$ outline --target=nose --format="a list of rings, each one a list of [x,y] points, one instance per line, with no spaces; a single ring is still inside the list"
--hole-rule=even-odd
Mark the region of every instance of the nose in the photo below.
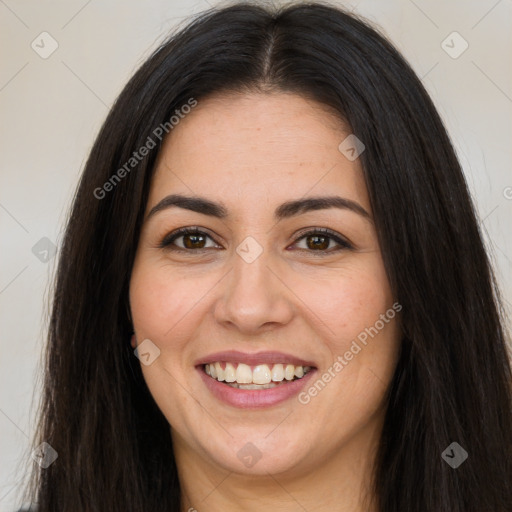
[[[292,299],[293,295],[288,287],[284,284],[284,280],[279,274],[278,266],[272,263],[264,251],[255,261],[248,263],[237,254],[233,255],[233,269],[226,278],[215,305],[214,315],[217,322],[244,334],[255,334],[284,325],[291,321],[294,311]]]

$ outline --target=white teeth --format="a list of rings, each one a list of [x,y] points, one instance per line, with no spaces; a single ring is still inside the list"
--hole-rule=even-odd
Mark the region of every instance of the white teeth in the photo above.
[[[295,369],[294,365],[286,365],[285,369],[285,373],[284,375],[286,380],[292,380],[294,377],[295,373]]]
[[[256,366],[252,373],[252,382],[255,384],[267,384],[271,382],[271,372],[268,365],[265,364]]]
[[[272,365],[262,364],[255,366],[253,371],[250,366],[243,363],[236,363],[226,362],[225,364],[220,362],[214,362],[204,366],[206,374],[219,381],[230,383],[231,387],[236,387],[242,389],[265,389],[273,387],[284,380],[289,381],[301,378],[313,368],[309,366],[295,366],[291,364],[284,365],[280,363]]]
[[[281,382],[284,378],[284,368],[282,364],[274,364],[272,370],[272,381],[277,382]]]
[[[236,381],[236,372],[234,366],[230,363],[226,363],[225,374],[225,382],[231,383]],[[207,368],[210,365],[206,365]]]
[[[243,384],[249,384],[253,382],[253,378],[252,373],[250,366],[249,366],[245,364],[239,364],[236,370],[236,382]]]
[[[224,381],[225,377],[225,372],[222,368],[220,362],[216,362],[215,365],[216,378],[220,381]]]

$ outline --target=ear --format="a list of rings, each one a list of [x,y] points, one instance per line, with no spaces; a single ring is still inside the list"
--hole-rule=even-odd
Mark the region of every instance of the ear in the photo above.
[[[135,335],[134,333],[131,338],[131,344],[132,348],[134,348],[135,349],[137,345]]]

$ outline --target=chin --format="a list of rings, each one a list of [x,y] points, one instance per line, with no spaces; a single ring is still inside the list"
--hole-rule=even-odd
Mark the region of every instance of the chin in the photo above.
[[[280,436],[270,433],[276,428],[275,424],[251,431],[244,427],[240,429],[240,433],[232,432],[233,437],[229,439],[228,443],[220,442],[209,444],[206,453],[213,462],[227,471],[245,475],[262,476],[270,474],[293,473],[299,471],[308,455],[307,449],[308,444],[306,440],[309,436],[305,433],[296,432],[292,435],[283,429]],[[297,429],[292,426],[293,431]]]

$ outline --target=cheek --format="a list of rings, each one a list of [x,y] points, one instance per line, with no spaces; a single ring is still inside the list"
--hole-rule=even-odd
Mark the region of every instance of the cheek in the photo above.
[[[201,298],[205,291],[206,284],[202,281],[202,285],[195,279],[187,279],[167,267],[160,265],[141,264],[134,266],[130,286],[130,303],[134,322],[138,330],[138,337],[151,335],[162,344],[171,334],[174,340],[179,332],[191,317],[195,314]]]
[[[377,254],[371,254],[356,263],[347,266],[320,279],[314,278],[301,280],[303,288],[299,293],[302,297],[307,297],[306,303],[316,317],[318,326],[329,340],[331,347],[341,350],[365,329],[374,325],[381,315],[386,313],[392,306],[393,300],[384,268],[380,259]]]
[[[191,280],[183,279],[177,271],[172,270],[168,265],[142,258],[135,262],[130,281],[130,305],[138,343],[149,338],[160,350],[160,356],[150,365],[141,365],[142,372],[153,397],[169,422],[186,417],[186,409],[193,406],[190,390],[185,389],[184,362],[186,358],[186,347],[197,319],[199,299],[205,292],[193,286]]]

